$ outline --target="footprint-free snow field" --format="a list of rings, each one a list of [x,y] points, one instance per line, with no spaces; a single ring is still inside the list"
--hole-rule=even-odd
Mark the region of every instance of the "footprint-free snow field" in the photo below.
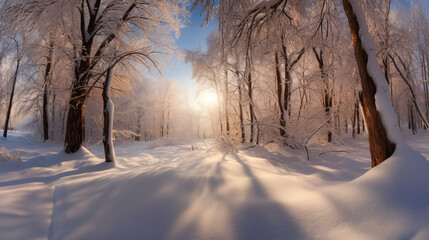
[[[149,143],[120,144],[116,146],[117,164],[104,163],[102,148],[82,149],[77,153],[69,155],[62,152],[62,146],[50,143],[34,143],[15,133],[7,139],[0,139],[0,147],[4,147],[13,154],[20,156],[20,161],[11,160],[0,162],[0,239],[152,239],[241,239],[245,240],[262,239],[429,239],[429,162],[410,149],[399,149],[397,154],[378,167],[370,170],[370,157],[366,138],[358,139],[342,145],[310,148],[310,161],[304,151],[282,150],[274,146],[243,148],[233,151],[218,151],[203,142],[173,146],[156,147]],[[428,140],[424,134],[407,141],[410,146],[425,156],[429,156]]]

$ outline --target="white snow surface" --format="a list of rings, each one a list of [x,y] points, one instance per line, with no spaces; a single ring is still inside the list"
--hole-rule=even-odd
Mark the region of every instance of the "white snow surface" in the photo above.
[[[124,143],[116,146],[117,164],[104,163],[102,145],[89,150],[83,149],[74,154],[64,154],[62,146],[50,143],[36,144],[10,132],[8,139],[0,138],[0,146],[20,154],[21,161],[0,162],[0,239],[187,239],[412,239],[419,240],[429,239],[429,162],[418,153],[405,145],[401,145],[390,159],[373,169],[369,169],[370,159],[366,138],[348,139],[344,145],[310,146],[310,161],[306,161],[306,152],[280,149],[276,145],[246,149],[240,149],[238,153],[224,153],[210,149],[203,143],[196,142],[173,146],[152,148],[150,143]],[[425,156],[429,156],[428,137],[423,135],[405,137],[407,143]]]

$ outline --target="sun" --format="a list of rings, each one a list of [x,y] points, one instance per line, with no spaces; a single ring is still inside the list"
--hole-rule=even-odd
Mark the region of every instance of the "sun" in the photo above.
[[[204,91],[200,93],[198,97],[198,100],[202,106],[212,106],[216,105],[218,101],[218,97],[217,94],[211,91]]]

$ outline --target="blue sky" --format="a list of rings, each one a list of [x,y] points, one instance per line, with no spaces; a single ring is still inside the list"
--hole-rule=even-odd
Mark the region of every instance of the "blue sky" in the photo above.
[[[181,34],[180,38],[176,40],[176,45],[178,49],[182,51],[187,50],[192,50],[200,48],[206,50],[207,48],[206,39],[211,32],[218,29],[218,22],[215,20],[211,22],[207,25],[201,26],[203,22],[203,18],[199,17],[200,11],[198,8],[196,12],[195,10],[190,17],[189,22],[187,23],[185,28],[181,30]],[[192,67],[190,63],[185,63],[184,59],[179,59],[173,62],[163,73],[164,78],[172,79],[176,80],[177,85],[183,89],[196,89],[196,84],[194,80],[192,80]]]

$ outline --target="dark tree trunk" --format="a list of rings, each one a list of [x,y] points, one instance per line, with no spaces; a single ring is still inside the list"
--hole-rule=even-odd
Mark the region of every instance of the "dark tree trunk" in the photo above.
[[[247,80],[248,88],[249,105],[250,117],[250,143],[253,143],[255,130],[255,126],[254,122],[255,118],[254,115],[253,96],[253,90],[251,74],[249,71],[248,76],[248,82]]]
[[[100,60],[105,49],[116,37],[116,31],[104,36],[104,40],[95,49],[93,43],[99,29],[97,29],[99,10],[100,10],[101,0],[96,0],[91,10],[85,11],[85,3],[89,5],[89,1],[86,2],[82,0],[80,2],[79,11],[80,15],[79,19],[81,44],[73,46],[75,51],[74,72],[74,77],[69,104],[69,110],[67,116],[67,121],[65,141],[65,152],[70,153],[77,152],[82,145],[85,137],[84,128],[84,109],[88,95],[90,90],[89,83],[93,75],[92,71]],[[131,13],[137,5],[136,3],[132,3],[129,8],[125,11],[120,19],[116,24],[118,28],[124,24],[129,17]],[[95,50],[95,54],[91,53]]]
[[[226,129],[226,133],[229,137],[230,133],[230,129],[229,116],[228,108],[229,104],[229,98],[228,75],[228,70],[225,70],[225,94],[224,98],[225,106],[225,111]]]
[[[356,60],[359,68],[359,72],[362,86],[362,107],[368,133],[371,157],[373,167],[377,166],[392,155],[397,146],[388,139],[386,130],[381,120],[380,114],[377,109],[375,103],[375,99],[376,87],[374,81],[369,74],[367,69],[368,59],[368,54],[363,48],[361,40],[359,36],[359,32],[361,28],[367,26],[359,26],[359,24],[349,0],[342,0],[343,5],[347,16],[351,32]]]
[[[142,112],[142,108],[140,105],[138,112],[137,125],[137,129],[135,137],[135,141],[140,141],[141,127],[140,121],[141,121]]]
[[[283,50],[285,65],[285,78],[283,96],[283,104],[285,117],[289,118],[291,114],[290,111],[290,107],[291,90],[290,88],[292,79],[291,81],[289,62],[287,55],[286,56],[287,52],[285,45],[283,45]]]
[[[103,102],[103,115],[104,119],[103,132],[103,142],[105,157],[105,162],[115,162],[115,154],[114,150],[112,134],[113,128],[114,106],[112,101],[110,97],[110,91],[113,74],[112,71],[112,67],[109,67],[107,73],[106,78],[103,84],[103,90],[102,94]]]
[[[352,129],[352,135],[354,139],[357,133],[358,133],[357,128],[358,123],[359,125],[359,112],[358,107],[359,109],[358,103],[357,99],[354,104],[353,111]]]
[[[5,138],[7,138],[7,134],[9,126],[11,112],[13,104],[13,98],[14,96],[17,79],[18,74],[21,60],[21,59],[18,55],[15,72],[13,77],[12,88],[10,95],[10,97],[7,111],[6,116],[4,127],[3,136]],[[17,46],[18,48],[18,43]]]
[[[357,100],[355,104],[356,118],[356,124],[357,134],[359,135],[361,132],[360,118],[359,103]]]
[[[407,107],[408,105],[408,126],[410,130],[411,130],[413,134],[416,134],[416,126],[415,115],[413,102],[410,98],[408,101]]]
[[[55,137],[55,134],[54,134],[56,126],[55,107],[56,96],[55,91],[50,90],[52,91],[52,98],[51,119],[52,125],[51,130],[50,137],[53,141]]]
[[[84,86],[73,86],[71,97],[69,103],[69,108],[67,118],[66,130],[65,143],[65,153],[73,153],[79,150],[83,144],[84,140],[84,109],[86,102],[86,91],[82,87]]]
[[[239,117],[240,121],[241,139],[241,143],[243,143],[245,142],[245,138],[244,121],[243,113],[242,100],[242,95],[241,80],[240,82],[238,78],[239,76],[238,72],[237,74],[237,82],[238,86],[239,100]]]
[[[282,37],[282,54],[284,58],[284,65],[285,63],[284,69],[285,79],[283,96],[284,102],[283,102],[285,117],[290,118],[291,114],[291,106],[290,108],[291,100],[291,89],[292,83],[291,72],[293,68],[299,61],[304,54],[306,49],[302,48],[298,53],[295,59],[290,59],[283,36]],[[287,122],[287,119],[285,119],[285,122]]]
[[[428,73],[429,64],[428,60],[426,56],[424,56],[423,59],[423,65],[422,67],[424,71],[424,78],[423,76],[424,82],[424,93],[425,101],[426,115],[426,119],[429,119],[429,82],[428,84],[429,78],[428,80],[429,71]]]
[[[346,118],[345,121],[345,125],[344,123],[345,127],[345,132],[347,135],[348,131],[348,122]]]
[[[332,100],[331,90],[329,84],[329,80],[325,71],[325,68],[323,58],[323,51],[321,50],[318,52],[315,47],[314,49],[313,47],[313,51],[318,62],[320,72],[322,81],[323,81],[322,102],[327,119],[331,118]],[[327,138],[328,142],[332,142],[332,134],[331,130],[328,130],[327,134]],[[330,128],[331,122],[332,121],[328,121],[328,125]]]
[[[48,110],[49,88],[50,84],[51,74],[51,68],[53,49],[53,43],[51,39],[50,41],[49,48],[48,52],[47,61],[44,77],[44,83],[43,104],[43,135],[44,141],[48,140],[49,138],[49,129]]]
[[[278,53],[275,53],[276,73],[277,94],[278,106],[279,106],[280,114],[279,119],[280,125],[281,127],[279,128],[281,137],[286,137],[286,130],[285,132],[286,127],[286,123],[285,118],[286,118],[285,114],[285,110],[284,101],[282,93],[282,84],[280,70],[280,65],[278,55]]]

